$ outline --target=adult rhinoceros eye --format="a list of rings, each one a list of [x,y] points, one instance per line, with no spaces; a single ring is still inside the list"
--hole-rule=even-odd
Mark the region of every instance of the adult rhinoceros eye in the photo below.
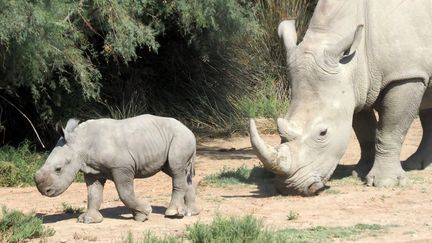
[[[326,136],[327,134],[327,129],[323,129],[321,130],[319,135],[322,136]]]

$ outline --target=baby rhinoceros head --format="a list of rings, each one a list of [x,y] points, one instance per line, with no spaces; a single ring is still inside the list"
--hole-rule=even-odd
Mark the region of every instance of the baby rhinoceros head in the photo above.
[[[68,124],[64,130],[64,137],[60,138],[57,144],[48,157],[44,164],[36,173],[34,177],[35,182],[38,189],[41,194],[46,196],[53,197],[57,196],[64,192],[72,183],[77,173],[80,169],[80,163],[77,158],[77,155],[67,141],[70,136],[72,131],[78,124],[78,120],[69,120]]]

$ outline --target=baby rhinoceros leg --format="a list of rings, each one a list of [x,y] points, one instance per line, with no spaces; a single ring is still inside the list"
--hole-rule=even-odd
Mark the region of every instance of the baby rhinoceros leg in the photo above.
[[[146,203],[139,201],[136,197],[134,191],[134,183],[133,185],[134,177],[134,173],[131,171],[126,171],[122,169],[118,169],[113,172],[113,180],[115,184],[118,193],[121,201],[125,204],[126,207],[130,209],[134,217],[134,220],[143,222],[147,220],[149,215],[153,211],[150,205]]]
[[[87,211],[78,217],[78,222],[89,224],[87,223],[99,223],[103,221],[103,217],[99,211],[103,198],[103,193],[104,185],[106,181],[106,178],[101,177],[94,175],[89,174],[85,174],[84,176],[87,187],[88,193],[87,204]]]
[[[195,148],[196,148],[195,140],[185,141],[180,137],[173,139],[168,156],[168,162],[163,171],[172,177],[172,195],[170,204],[165,213],[165,216],[170,217],[180,217],[199,214],[195,204],[195,192],[192,181],[192,177],[194,172]]]
[[[185,197],[187,188],[187,185],[185,173],[179,173],[173,172],[175,173],[171,173],[172,179],[172,188],[173,186],[171,200],[170,204],[165,213],[166,217],[182,217],[186,215]]]

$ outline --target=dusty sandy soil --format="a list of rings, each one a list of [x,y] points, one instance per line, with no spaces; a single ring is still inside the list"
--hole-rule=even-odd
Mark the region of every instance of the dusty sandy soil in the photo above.
[[[62,202],[78,207],[86,207],[86,186],[82,183],[75,183],[61,196],[54,198],[42,197],[35,188],[0,188],[0,205],[29,212],[33,211],[43,216],[44,224],[56,230],[54,237],[47,238],[49,242],[85,242],[89,241],[106,242],[116,242],[130,232],[139,237],[142,233],[150,230],[159,235],[182,235],[186,226],[198,221],[209,223],[216,213],[224,215],[240,215],[252,214],[264,219],[267,226],[274,228],[306,228],[316,226],[351,226],[359,223],[389,225],[400,225],[390,229],[388,233],[375,238],[363,238],[358,241],[365,242],[432,242],[432,183],[432,169],[409,173],[411,184],[403,188],[379,188],[367,187],[357,180],[350,178],[335,179],[327,184],[331,187],[318,196],[306,198],[294,196],[284,197],[277,195],[269,184],[232,186],[224,188],[217,188],[200,183],[203,177],[216,172],[225,166],[235,168],[245,165],[252,168],[260,163],[254,155],[253,157],[248,137],[211,140],[201,142],[199,155],[197,160],[195,181],[198,185],[198,202],[202,210],[201,215],[182,219],[166,219],[163,214],[169,201],[171,186],[170,178],[162,173],[147,179],[137,180],[135,185],[137,196],[151,203],[154,211],[147,222],[135,222],[119,199],[112,182],[107,183],[104,194],[104,201],[101,211],[105,218],[101,224],[87,225],[76,223],[76,215],[62,213]],[[417,119],[410,130],[404,145],[401,159],[407,158],[416,149],[421,137],[421,128]],[[347,151],[340,163],[342,167],[349,167],[359,159],[359,150],[357,141],[353,137]],[[264,138],[271,143],[278,144],[279,138],[274,135],[269,135]],[[290,211],[297,212],[300,216],[295,220],[288,221],[287,216]],[[223,152],[232,148],[237,150]]]

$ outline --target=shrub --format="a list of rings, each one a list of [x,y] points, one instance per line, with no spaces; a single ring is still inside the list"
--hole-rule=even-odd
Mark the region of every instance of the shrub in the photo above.
[[[38,218],[34,215],[27,215],[15,210],[9,210],[4,207],[2,209],[2,216],[0,220],[0,240],[8,242],[21,242],[26,239],[31,239],[35,238],[46,237],[54,235],[55,231],[52,229],[47,229],[42,226],[42,220]]]
[[[0,148],[0,186],[9,186],[30,185],[34,185],[33,177],[35,172],[42,166],[46,158],[46,154],[33,152],[30,143],[26,142],[16,148],[8,146],[4,146]]]
[[[47,153],[42,153],[36,152],[33,146],[27,141],[16,148],[9,146],[4,146],[0,147],[0,186],[8,187],[21,186],[34,186],[34,175],[39,168],[43,165],[47,157]],[[79,172],[74,182],[84,182],[83,173]]]

